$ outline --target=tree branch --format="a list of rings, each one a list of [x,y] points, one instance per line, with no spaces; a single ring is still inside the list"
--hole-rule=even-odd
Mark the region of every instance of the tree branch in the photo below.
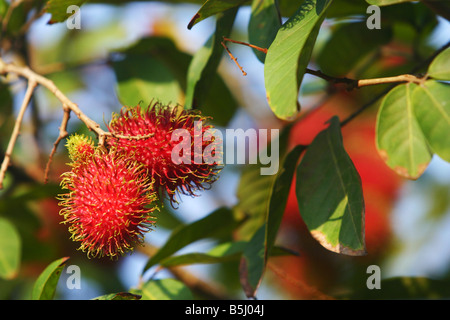
[[[367,86],[392,83],[411,82],[421,84],[427,79],[408,74],[400,75],[399,76],[357,80],[344,77],[334,77],[326,74],[319,70],[313,70],[306,67],[305,73],[313,75],[333,84],[342,84],[346,85],[348,91],[350,90]],[[247,46],[267,54],[268,49],[259,47],[254,45],[239,41],[223,37],[222,44],[230,56],[232,60],[236,63],[245,76],[246,73],[241,66],[237,63],[237,59],[233,55],[225,44],[226,41]]]
[[[37,84],[33,79],[29,79],[28,84],[22,104],[20,108],[19,113],[16,119],[12,134],[6,150],[4,158],[2,164],[0,168],[0,189],[3,189],[3,181],[8,167],[10,163],[12,152],[18,136],[20,133],[20,129],[25,112],[29,104],[34,90]]]
[[[15,65],[11,63],[7,63],[0,57],[0,74],[13,73],[28,80],[28,89],[18,116],[14,130],[8,146],[2,166],[0,170],[0,189],[2,189],[2,183],[8,166],[10,161],[12,150],[18,137],[21,122],[23,118],[23,114],[31,98],[33,90],[38,84],[48,89],[62,104],[64,110],[64,114],[60,129],[59,138],[55,141],[45,173],[45,179],[47,179],[50,164],[59,142],[67,136],[67,124],[71,111],[85,124],[88,129],[96,134],[98,139],[98,144],[101,148],[105,146],[105,142],[108,137],[131,139],[144,139],[153,136],[153,134],[138,136],[132,136],[116,134],[109,132],[103,130],[100,125],[83,113],[81,109],[65,95],[59,89],[52,81],[36,73],[29,68]]]
[[[48,183],[48,177],[50,169],[51,164],[55,153],[58,146],[61,141],[62,140],[68,136],[68,134],[67,127],[70,116],[70,109],[65,105],[63,106],[64,112],[64,113],[60,128],[59,129],[59,135],[54,144],[47,163],[44,175],[44,183]]]

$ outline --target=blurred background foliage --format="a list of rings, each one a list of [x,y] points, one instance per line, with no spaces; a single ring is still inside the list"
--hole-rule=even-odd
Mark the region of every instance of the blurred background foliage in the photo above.
[[[112,112],[118,112],[122,105],[148,104],[155,97],[166,102],[186,103],[187,74],[193,55],[201,49],[215,29],[216,16],[197,22],[189,31],[187,26],[204,1],[141,1],[99,0],[84,3],[81,9],[81,29],[68,29],[65,22],[48,24],[56,15],[36,14],[46,1],[23,1],[13,10],[7,26],[3,28],[3,59],[26,65],[50,79],[91,118],[101,124],[108,123]],[[301,219],[292,187],[277,243],[299,254],[271,257],[258,299],[287,299],[318,298],[345,295],[365,286],[367,267],[372,264],[380,265],[383,278],[420,276],[444,280],[450,279],[450,166],[436,156],[419,181],[407,181],[399,177],[384,164],[375,148],[375,122],[377,108],[375,104],[343,128],[344,145],[361,176],[366,204],[366,238],[368,255],[364,257],[348,257],[329,252],[312,239]],[[60,209],[55,196],[60,193],[59,176],[67,169],[68,155],[61,143],[53,160],[49,184],[43,184],[44,170],[53,143],[56,139],[63,112],[60,103],[45,88],[38,88],[25,118],[0,197],[0,219],[10,222],[20,237],[20,264],[18,273],[0,279],[0,299],[29,299],[35,279],[49,263],[61,257],[71,256],[69,263],[80,266],[82,273],[82,290],[69,290],[64,286],[67,275],[63,271],[56,299],[89,299],[108,293],[126,291],[137,287],[152,275],[155,267],[141,275],[151,249],[162,246],[173,229],[200,219],[218,208],[227,207],[251,217],[232,234],[224,237],[236,240],[248,240],[264,218],[264,206],[273,180],[271,176],[255,176],[255,167],[250,165],[227,165],[216,185],[196,198],[183,197],[179,208],[173,211],[168,205],[158,217],[158,227],[146,236],[147,246],[117,261],[89,259],[77,250],[58,214]],[[322,27],[311,60],[311,66],[333,75],[359,79],[395,75],[409,72],[449,40],[450,23],[422,3],[406,3],[382,8],[382,29],[372,32],[365,27],[367,2],[341,1],[334,2]],[[261,58],[247,47],[230,44],[230,48],[248,74],[245,78],[221,47],[218,56],[218,72],[209,81],[209,89],[203,93],[202,109],[220,128],[283,128],[288,124],[275,118],[266,102]],[[299,98],[306,115],[292,125],[284,147],[288,150],[299,144],[309,144],[325,123],[334,114],[343,119],[384,89],[384,84],[351,91],[336,89],[320,79],[306,75]],[[245,298],[239,282],[238,259],[216,264],[187,266],[158,272],[157,277],[190,278],[190,289],[200,298]],[[12,81],[10,86],[0,86],[0,153],[3,158],[25,87],[22,81]],[[229,38],[247,42],[251,9],[249,1],[243,1]],[[214,246],[218,239],[204,239],[184,248],[181,252],[203,252]],[[279,1],[283,21],[295,11],[301,1]],[[88,132],[81,122],[73,116],[69,123],[69,132]],[[9,1],[0,0],[0,16],[5,17]],[[403,288],[400,282],[392,288]]]

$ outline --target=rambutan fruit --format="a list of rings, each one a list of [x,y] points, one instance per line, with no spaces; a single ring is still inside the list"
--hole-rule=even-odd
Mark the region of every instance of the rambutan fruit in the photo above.
[[[111,148],[108,152],[96,152],[84,159],[86,161],[72,163],[72,170],[63,174],[61,184],[63,189],[68,189],[68,193],[60,195],[60,205],[64,207],[60,213],[64,218],[64,224],[68,224],[71,235],[71,239],[82,244],[79,249],[87,253],[88,257],[100,257],[107,256],[114,258],[134,249],[135,245],[142,243],[146,232],[150,231],[155,221],[151,213],[157,208],[151,203],[157,198],[152,186],[152,182],[148,177],[144,166],[117,153]]]
[[[209,188],[217,178],[217,174],[221,168],[221,161],[215,161],[217,157],[221,158],[221,139],[211,134],[214,130],[212,125],[206,125],[208,119],[196,111],[186,110],[179,106],[168,106],[157,102],[144,110],[139,105],[134,107],[124,107],[119,114],[114,114],[108,128],[113,137],[108,139],[107,144],[125,156],[143,164],[147,168],[149,175],[155,182],[155,188],[161,196],[167,195],[172,205],[178,204],[177,195],[181,194],[195,196],[196,192]],[[187,138],[189,151],[179,149],[180,143],[180,138]],[[174,156],[179,160],[183,157],[183,161],[174,160]],[[177,136],[180,129],[183,134]],[[211,151],[208,155],[206,150]]]
[[[73,163],[82,162],[94,154],[96,148],[92,139],[82,134],[74,134],[67,139],[66,146],[69,152],[69,156]]]

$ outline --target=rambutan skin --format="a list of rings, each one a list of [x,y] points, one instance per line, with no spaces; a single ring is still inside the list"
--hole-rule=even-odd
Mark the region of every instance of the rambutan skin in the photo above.
[[[73,163],[81,162],[93,155],[96,149],[96,148],[92,139],[82,134],[74,134],[67,139],[66,146],[69,152],[69,156]]]
[[[143,110],[140,106],[132,107],[124,107],[119,114],[114,114],[108,128],[114,137],[120,134],[121,138],[108,138],[108,145],[115,148],[120,152],[144,165],[155,182],[155,189],[162,195],[168,195],[172,205],[177,203],[177,194],[196,196],[196,192],[209,188],[217,179],[217,174],[221,169],[221,165],[213,161],[196,161],[202,158],[202,154],[206,147],[220,143],[214,138],[210,141],[201,139],[207,130],[213,129],[213,125],[206,125],[208,119],[197,112],[186,110],[179,106],[167,106],[157,102]],[[175,163],[172,158],[172,151],[179,141],[172,141],[172,133],[178,129],[183,129],[190,133],[191,141],[201,140],[201,151],[194,146],[190,157],[191,162]],[[127,139],[122,136],[145,137],[141,139]],[[195,127],[202,123],[201,128]]]
[[[157,207],[152,203],[157,199],[152,187],[152,182],[148,178],[144,167],[110,150],[109,152],[97,152],[86,159],[81,163],[72,163],[72,170],[63,174],[61,187],[70,191],[59,196],[60,204],[63,208],[60,213],[64,218],[64,223],[69,225],[72,240],[81,243],[80,250],[87,253],[88,257],[102,257],[107,256],[114,258],[134,249],[136,245],[144,242],[144,234],[152,229],[155,219],[151,214]]]

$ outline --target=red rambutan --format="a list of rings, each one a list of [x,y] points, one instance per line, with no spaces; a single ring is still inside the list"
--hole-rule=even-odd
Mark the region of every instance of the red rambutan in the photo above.
[[[186,110],[178,106],[166,106],[157,102],[143,110],[140,106],[132,107],[124,107],[119,114],[114,114],[109,126],[109,130],[115,138],[108,139],[107,144],[111,147],[117,148],[118,152],[144,165],[155,183],[154,188],[161,194],[167,193],[172,205],[178,202],[176,199],[177,193],[194,196],[197,191],[207,189],[217,178],[216,174],[220,169],[221,162],[214,160],[221,152],[219,139],[213,135],[211,139],[205,139],[207,131],[213,130],[213,126],[204,124],[208,119],[197,112]],[[174,161],[173,154],[180,155],[178,137],[174,132],[180,128],[188,137],[190,150],[193,145],[193,150],[183,154],[183,161]],[[211,151],[209,157],[204,155],[206,148]],[[131,140],[123,136],[134,136]]]
[[[145,233],[150,230],[154,223],[154,218],[150,214],[157,208],[151,204],[156,199],[156,195],[152,187],[152,183],[147,176],[147,170],[140,164],[116,153],[112,148],[108,153],[97,150],[81,162],[72,163],[72,170],[63,174],[62,189],[68,189],[69,193],[60,195],[60,205],[64,207],[60,213],[65,219],[63,223],[68,224],[72,240],[81,242],[80,250],[87,253],[89,257],[99,257],[108,256],[115,258],[124,253],[133,250],[135,245],[143,242]]]

